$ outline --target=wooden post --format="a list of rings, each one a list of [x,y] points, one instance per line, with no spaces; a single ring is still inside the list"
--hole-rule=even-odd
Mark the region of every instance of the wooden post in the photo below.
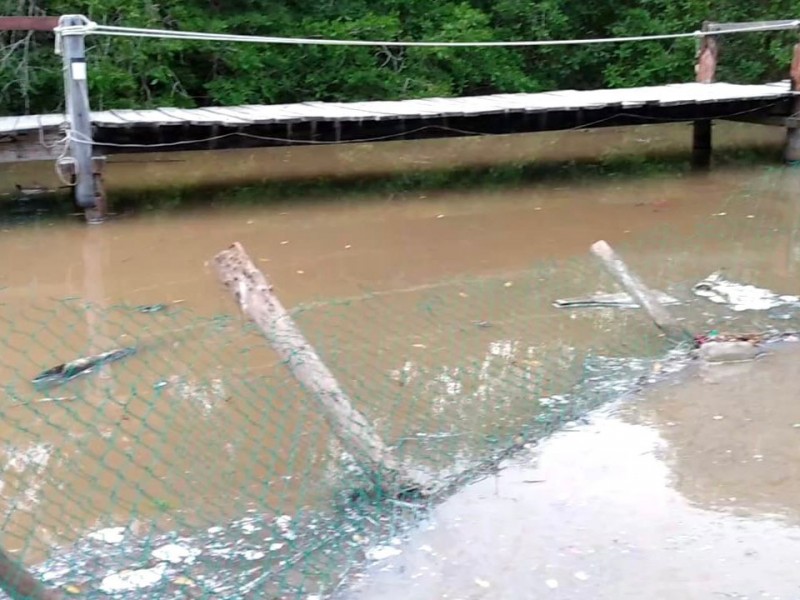
[[[105,215],[101,213],[97,206],[92,157],[92,127],[87,84],[87,66],[85,52],[85,34],[66,31],[60,32],[61,48],[63,64],[65,100],[69,125],[69,146],[70,154],[74,161],[75,177],[74,193],[77,205],[85,210],[87,221],[96,222],[103,219]],[[59,20],[59,27],[78,27],[85,24],[85,18],[77,15],[64,15]]]
[[[791,125],[796,123],[796,119],[794,122],[790,121],[790,125],[787,129],[787,135],[784,153],[784,159],[786,163],[795,163],[800,161],[800,128]],[[800,42],[794,46],[790,73],[791,91],[800,92]],[[796,96],[791,103],[791,112],[793,116],[797,116],[800,112],[800,96]]]
[[[692,340],[692,334],[682,326],[656,298],[645,284],[631,271],[624,262],[605,241],[600,240],[591,246],[591,252],[601,260],[605,268],[623,289],[636,300],[641,307],[647,312],[656,325],[671,341],[678,342]]]
[[[697,53],[697,62],[695,68],[696,78],[696,82],[701,83],[710,83],[714,82],[718,58],[718,47],[717,36],[711,35],[703,35],[700,40]],[[702,32],[709,32],[717,30],[715,25],[707,21],[702,26]]]
[[[95,201],[95,207],[93,212],[86,215],[87,221],[97,223],[103,221],[107,215],[107,196],[106,196],[104,175],[107,162],[107,156],[93,156],[92,164],[93,189]]]
[[[216,255],[213,260],[219,279],[235,296],[242,311],[254,321],[297,380],[317,401],[333,432],[355,459],[367,465],[378,477],[378,486],[396,491],[400,488],[420,489],[422,484],[409,473],[405,472],[393,453],[384,443],[365,417],[353,407],[349,398],[273,292],[272,285],[253,263],[239,243],[235,243],[229,248]]]
[[[13,559],[4,549],[0,548],[0,588],[13,600],[63,600],[63,596],[60,592],[47,588],[29,573],[21,563]]]
[[[709,168],[711,163],[712,139],[712,123],[709,119],[694,121],[693,126],[692,167],[697,170],[705,170]],[[695,68],[697,82],[706,84],[714,82],[718,56],[718,46],[716,36],[705,35],[700,40],[697,55],[697,62]],[[714,30],[714,25],[708,22],[703,22],[702,31],[706,32]]]
[[[693,121],[692,151],[691,162],[692,169],[700,171],[708,170],[711,164],[712,144],[712,121],[708,119]]]

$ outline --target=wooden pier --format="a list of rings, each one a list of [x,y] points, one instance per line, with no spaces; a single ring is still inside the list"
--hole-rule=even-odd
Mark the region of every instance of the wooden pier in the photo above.
[[[710,166],[713,120],[728,119],[783,126],[787,131],[785,158],[790,162],[800,161],[800,43],[795,48],[788,80],[757,85],[714,82],[718,56],[717,35],[749,26],[796,29],[800,21],[773,21],[756,23],[705,23],[699,39],[695,82],[619,89],[571,90],[448,98],[427,98],[396,101],[336,102],[305,102],[290,104],[217,107],[90,111],[83,40],[85,34],[61,30],[68,113],[0,117],[0,163],[54,159],[63,177],[72,179],[77,203],[100,221],[106,210],[101,174],[107,154],[322,144],[369,143],[384,141],[539,132],[660,123],[693,122],[692,164],[700,169]],[[81,26],[87,18],[73,15],[59,18],[59,27]],[[5,27],[30,27],[29,18],[23,23],[12,22]]]
[[[115,110],[90,113],[94,153],[108,154],[179,150],[192,150],[356,142],[551,131],[651,123],[705,121],[716,119],[737,119],[788,125],[795,95],[788,80],[764,85],[740,85],[725,83],[688,83],[636,88],[490,95],[456,98],[432,98],[398,101],[336,103],[314,102],[277,105],[255,105],[185,109]],[[0,117],[0,162],[56,159],[63,149],[62,139],[68,119],[62,114]]]

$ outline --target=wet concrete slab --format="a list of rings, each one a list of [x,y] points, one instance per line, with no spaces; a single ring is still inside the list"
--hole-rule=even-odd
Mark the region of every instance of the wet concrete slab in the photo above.
[[[581,600],[755,598],[786,599],[800,597],[800,442],[800,346],[788,345],[755,362],[702,368],[692,366],[680,378],[592,414],[585,423],[575,424],[504,464],[500,472],[466,488],[439,506],[417,531],[372,556],[384,556],[355,578],[341,598],[363,600],[404,598],[450,600],[553,598]]]

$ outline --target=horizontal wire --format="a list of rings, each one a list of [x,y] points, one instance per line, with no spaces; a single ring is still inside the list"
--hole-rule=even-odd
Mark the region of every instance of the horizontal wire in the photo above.
[[[548,40],[449,42],[424,41],[372,40],[349,40],[337,39],[244,35],[127,27],[103,25],[87,20],[83,25],[59,26],[54,31],[61,36],[78,35],[96,35],[203,41],[240,42],[272,44],[344,46],[457,48],[462,47],[520,47],[582,45],[647,41],[671,40],[743,33],[789,30],[800,28],[800,20],[796,20],[770,24],[743,26],[717,31],[710,31],[697,30],[692,32],[599,38]]]

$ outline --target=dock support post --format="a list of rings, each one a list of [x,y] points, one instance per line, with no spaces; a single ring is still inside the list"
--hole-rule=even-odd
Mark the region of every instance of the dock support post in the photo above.
[[[692,168],[698,170],[707,170],[711,163],[712,139],[712,121],[707,119],[693,122]],[[697,61],[695,68],[697,83],[712,83],[715,78],[718,54],[717,36],[706,35],[701,38],[698,48]],[[702,31],[706,32],[714,30],[714,26],[708,22],[703,22]]]
[[[797,120],[788,122],[791,123],[787,129],[787,135],[784,153],[784,159],[786,163],[791,164],[800,162],[800,128],[791,124]],[[800,92],[800,42],[794,46],[790,73],[791,91]],[[791,112],[792,116],[797,116],[800,111],[800,96],[793,99],[791,105]]]
[[[63,64],[65,101],[69,127],[68,145],[75,175],[74,192],[77,205],[84,210],[87,222],[94,223],[102,221],[105,216],[104,203],[100,204],[97,200],[99,196],[96,183],[101,179],[96,177],[92,157],[93,150],[92,127],[88,94],[87,67],[85,51],[85,36],[83,32],[60,29],[86,25],[86,18],[78,15],[65,15],[59,18],[59,28],[60,48]]]
[[[706,170],[710,168],[712,147],[712,122],[710,119],[694,121],[693,126],[693,140],[691,164],[692,168],[696,170]]]

